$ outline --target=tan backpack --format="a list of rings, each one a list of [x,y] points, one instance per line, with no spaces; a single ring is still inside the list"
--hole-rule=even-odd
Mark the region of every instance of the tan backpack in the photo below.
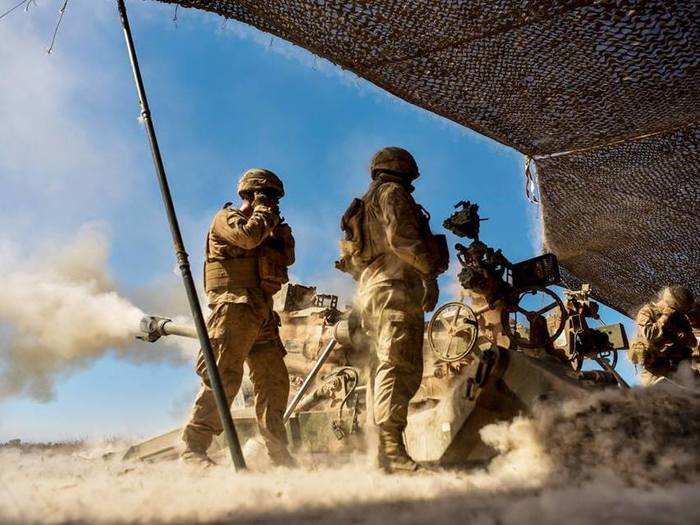
[[[355,198],[343,215],[341,219],[341,229],[344,233],[344,238],[340,242],[340,259],[335,262],[335,267],[340,270],[349,274],[357,281],[361,272],[364,268],[362,259],[362,255],[364,248],[363,225],[365,213],[365,203],[363,199]]]

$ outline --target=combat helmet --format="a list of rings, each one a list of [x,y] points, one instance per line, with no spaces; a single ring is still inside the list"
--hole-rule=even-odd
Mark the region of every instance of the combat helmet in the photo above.
[[[682,286],[668,286],[662,290],[660,297],[661,301],[671,308],[683,312],[689,311],[694,305],[694,298],[692,293],[689,289]]]
[[[408,178],[411,181],[419,177],[419,172],[417,164],[413,156],[407,150],[397,147],[387,147],[380,150],[373,156],[370,167],[372,178],[375,178],[378,173],[382,172],[386,172]]]
[[[266,169],[258,168],[254,168],[246,171],[241,177],[238,183],[237,192],[243,198],[243,194],[257,191],[274,193],[278,199],[285,195],[283,183],[280,178],[274,173]]]

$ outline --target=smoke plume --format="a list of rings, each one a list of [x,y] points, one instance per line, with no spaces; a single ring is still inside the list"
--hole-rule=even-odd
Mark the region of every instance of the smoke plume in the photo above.
[[[0,365],[0,399],[12,396],[27,396],[40,401],[47,401],[52,398],[56,381],[84,368],[110,352],[129,359],[163,359],[168,353],[134,344],[134,338],[143,312],[115,290],[108,271],[109,242],[104,232],[97,226],[85,226],[69,241],[47,243],[32,254],[10,244],[0,246]]]

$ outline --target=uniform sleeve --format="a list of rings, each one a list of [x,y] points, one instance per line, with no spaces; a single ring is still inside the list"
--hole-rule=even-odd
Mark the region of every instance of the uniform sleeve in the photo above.
[[[387,239],[390,247],[399,258],[425,276],[430,276],[433,272],[430,254],[419,225],[415,203],[408,192],[404,188],[397,184],[388,183],[383,185],[379,191],[378,201],[386,231]]]
[[[284,253],[286,260],[286,266],[292,266],[295,261],[295,240],[290,230],[289,236],[284,240]]]
[[[279,221],[278,216],[271,210],[263,206],[257,206],[249,218],[238,211],[222,210],[215,217],[212,228],[212,233],[222,241],[248,250],[254,249],[266,239]]]
[[[276,227],[273,233],[274,237],[270,240],[274,241],[274,246],[281,256],[281,263],[288,267],[293,265],[295,261],[295,240],[292,233],[291,227],[286,223],[282,223]]]
[[[652,309],[648,306],[644,306],[639,312],[636,319],[636,323],[638,327],[639,334],[645,339],[651,343],[656,344],[662,344],[665,338],[664,329],[664,319],[660,317],[657,319]]]

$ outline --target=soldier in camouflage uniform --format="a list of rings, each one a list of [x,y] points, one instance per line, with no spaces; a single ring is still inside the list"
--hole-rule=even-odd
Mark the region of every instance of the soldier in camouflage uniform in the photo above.
[[[373,346],[371,386],[373,398],[370,403],[379,432],[379,464],[386,472],[414,471],[419,468],[406,452],[403,435],[407,422],[408,404],[420,386],[423,368],[424,313],[434,310],[439,294],[436,276],[447,269],[447,245],[431,234],[427,213],[412,197],[412,181],[419,176],[417,164],[408,151],[398,148],[384,148],[373,157],[371,168],[372,181],[366,194],[360,199],[355,199],[344,216],[341,226],[345,233],[345,240],[341,241],[341,259],[337,264],[338,268],[351,274],[359,282],[356,299],[363,326]]]
[[[255,410],[260,432],[274,464],[293,465],[294,461],[287,449],[286,432],[282,421],[289,394],[289,375],[283,359],[286,352],[279,336],[279,318],[272,308],[272,297],[288,279],[286,268],[294,263],[294,241],[290,227],[280,217],[278,201],[284,194],[283,183],[274,173],[263,169],[252,169],[243,174],[238,185],[238,192],[243,202],[239,209],[227,203],[214,217],[207,235],[204,284],[211,313],[207,325],[223,386],[230,404],[238,391],[242,381],[244,361],[248,363],[254,390]],[[202,381],[191,416],[181,436],[186,446],[180,457],[186,462],[205,466],[213,464],[206,453],[214,435],[223,431],[207,375],[201,350],[196,369]]]
[[[687,289],[679,286],[671,286],[662,290],[657,301],[643,306],[636,315],[637,334],[629,350],[629,356],[632,363],[642,365],[641,380],[644,385],[654,384],[664,377],[669,377],[677,371],[681,362],[691,360],[698,355],[698,343],[689,321],[688,315],[694,304],[693,294]]]

